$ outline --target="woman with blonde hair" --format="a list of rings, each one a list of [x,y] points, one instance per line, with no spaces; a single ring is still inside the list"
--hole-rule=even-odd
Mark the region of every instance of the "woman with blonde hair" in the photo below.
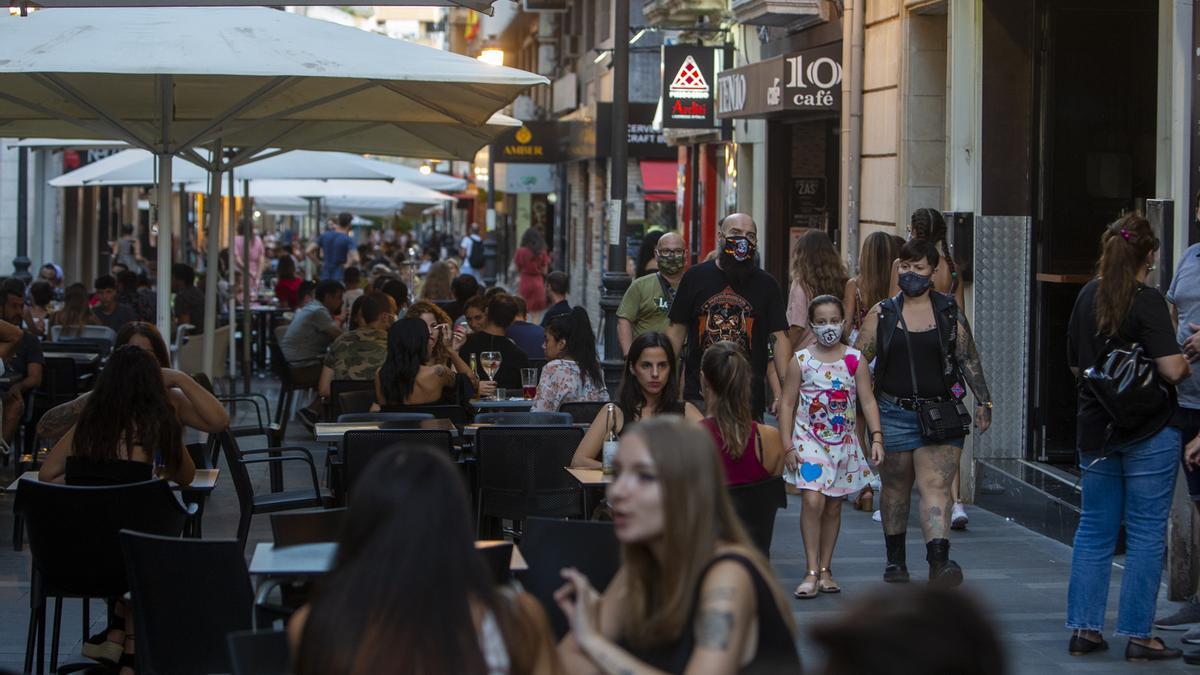
[[[623,436],[614,462],[615,474],[607,494],[613,510],[615,533],[621,545],[622,565],[602,596],[577,569],[562,570],[566,583],[554,596],[570,624],[570,631],[558,648],[568,672],[638,673],[649,672],[800,672],[790,610],[765,559],[751,544],[730,502],[715,445],[707,431],[676,416],[660,416],[632,425]]]
[[[808,304],[812,298],[822,295],[833,295],[839,297],[845,290],[848,276],[843,262],[828,235],[822,230],[810,230],[800,237],[793,246],[790,274],[791,278],[787,308],[790,341],[793,349],[797,351],[812,344],[816,339],[808,328]]]
[[[454,300],[451,284],[454,276],[452,267],[446,261],[440,261],[432,264],[425,278],[419,299],[433,302]]]
[[[454,323],[445,310],[432,302],[421,300],[409,306],[405,314],[405,318],[418,318],[424,321],[432,334],[439,330],[450,331]],[[451,356],[452,350],[440,340],[431,348],[429,365],[440,365],[449,367],[453,366]],[[440,330],[438,326],[445,326]]]
[[[858,275],[848,280],[845,285],[844,291],[840,294],[849,324],[849,342],[853,343],[866,315],[872,307],[895,293],[889,293],[893,263],[897,260],[903,241],[882,231],[877,231],[870,234],[863,242],[860,253]]]

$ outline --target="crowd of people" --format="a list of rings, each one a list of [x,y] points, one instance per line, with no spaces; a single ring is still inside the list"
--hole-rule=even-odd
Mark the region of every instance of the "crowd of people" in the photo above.
[[[805,574],[790,596],[805,601],[842,591],[834,566],[844,500],[871,512],[878,492],[883,581],[910,582],[906,542],[914,486],[930,588],[858,610],[839,631],[825,626],[815,633],[830,673],[897,672],[846,637],[889,644],[887,621],[954,634],[960,646],[925,654],[897,645],[915,661],[945,672],[1004,673],[1003,655],[990,628],[966,598],[951,591],[967,575],[951,557],[950,531],[968,523],[958,492],[959,459],[966,435],[988,431],[994,405],[963,303],[963,287],[939,210],[914,211],[906,240],[876,232],[866,238],[853,276],[824,232],[813,230],[795,240],[788,284],[781,284],[759,265],[757,224],[739,212],[721,220],[716,255],[690,267],[684,239],[673,231],[646,238],[636,264],[638,273],[615,314],[624,367],[610,399],[589,313],[571,304],[569,276],[551,269],[545,241],[535,229],[525,235],[513,261],[515,292],[481,283],[483,239],[473,227],[460,243],[421,253],[428,264],[410,289],[383,247],[353,245],[346,213],[296,258],[291,250],[249,256],[275,284],[275,297],[296,310],[277,340],[295,385],[318,393],[301,414],[311,422],[324,416],[337,381],[371,383],[375,411],[514,394],[527,384],[522,371],[539,371],[532,411],[553,412],[570,402],[602,403],[573,455],[573,467],[612,469],[606,507],[621,546],[622,567],[603,593],[577,570],[566,569],[556,600],[571,629],[555,647],[540,605],[520,593],[493,589],[470,550],[470,501],[447,458],[418,448],[376,456],[353,496],[333,573],[289,626],[300,673],[373,672],[402,650],[431,672],[799,672],[790,600],[735,513],[726,488],[779,480],[800,495]],[[1075,542],[1066,615],[1071,655],[1102,651],[1109,573],[1122,523],[1127,554],[1117,626],[1131,661],[1179,657],[1150,631],[1200,626],[1200,599],[1155,622],[1170,496],[1181,456],[1193,498],[1200,504],[1200,394],[1188,363],[1200,359],[1200,247],[1189,249],[1166,296],[1145,284],[1160,245],[1146,219],[1129,214],[1104,231],[1097,278],[1082,289],[1071,317],[1068,352],[1080,384],[1078,434],[1084,505]],[[139,277],[108,276],[63,288],[60,270],[48,265],[30,287],[0,283],[0,351],[5,364],[4,432],[10,433],[10,409],[41,377],[38,337],[99,325],[114,331],[116,346],[92,393],[46,414],[38,432],[57,441],[41,469],[42,479],[89,483],[129,480],[159,466],[162,474],[186,485],[194,468],[181,448],[181,428],[218,431],[230,421],[216,398],[171,366],[163,339],[145,318]],[[176,322],[202,322],[203,300],[191,268],[177,264],[171,274]],[[1116,358],[1156,371],[1149,385],[1104,388]],[[119,602],[107,633],[89,642],[94,651],[128,656]],[[309,281],[299,271],[315,256],[321,273]],[[137,247],[120,245],[124,263],[138,263]],[[129,400],[100,414],[99,400]]]

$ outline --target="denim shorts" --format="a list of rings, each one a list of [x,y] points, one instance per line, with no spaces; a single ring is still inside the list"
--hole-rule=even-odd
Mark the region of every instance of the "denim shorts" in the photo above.
[[[909,452],[924,446],[938,445],[962,448],[965,439],[959,438],[933,443],[926,441],[921,434],[917,412],[908,410],[877,397],[885,452]]]

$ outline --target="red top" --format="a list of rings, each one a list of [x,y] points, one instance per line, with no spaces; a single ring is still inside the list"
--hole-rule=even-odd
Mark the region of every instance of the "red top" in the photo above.
[[[761,463],[757,450],[757,423],[752,421],[745,450],[738,459],[734,459],[728,451],[715,418],[705,418],[701,422],[714,438],[725,472],[727,485],[739,485],[758,482],[770,478],[770,474]]]
[[[302,279],[295,277],[291,279],[278,279],[275,288],[275,295],[279,303],[287,306],[294,310],[297,306],[298,302],[298,289],[302,282]]]
[[[549,255],[544,251],[536,254],[527,247],[519,247],[514,256],[514,264],[520,275],[518,286],[518,294],[527,302],[527,312],[532,313],[540,312],[548,306],[544,283],[544,278],[550,263]]]

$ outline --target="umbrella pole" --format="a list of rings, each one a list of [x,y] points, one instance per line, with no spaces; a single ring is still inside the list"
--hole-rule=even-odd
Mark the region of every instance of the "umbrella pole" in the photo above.
[[[236,289],[234,285],[235,268],[232,257],[236,222],[235,181],[232,166],[226,175],[227,179],[229,242],[227,249],[229,253],[228,284],[229,293],[228,306],[229,325],[231,334],[229,346],[229,363],[231,383],[236,382],[238,363],[236,353]]]
[[[253,235],[253,214],[249,192],[249,180],[243,180],[244,197],[243,214],[244,223],[243,234],[242,274],[243,316],[242,324],[243,338],[243,373],[245,393],[250,393],[251,365],[251,314],[250,261],[251,239]]]
[[[221,145],[219,140],[214,146],[212,158],[213,168],[210,172],[209,191],[205,216],[207,220],[206,249],[205,300],[203,358],[203,372],[212,377],[214,372],[215,358],[215,336],[217,313],[217,294],[219,266],[220,211]]]
[[[171,331],[171,309],[170,304],[172,252],[172,199],[174,195],[172,181],[172,156],[168,153],[158,153],[157,213],[158,221],[157,255],[157,323],[164,340],[172,341],[174,337]]]

